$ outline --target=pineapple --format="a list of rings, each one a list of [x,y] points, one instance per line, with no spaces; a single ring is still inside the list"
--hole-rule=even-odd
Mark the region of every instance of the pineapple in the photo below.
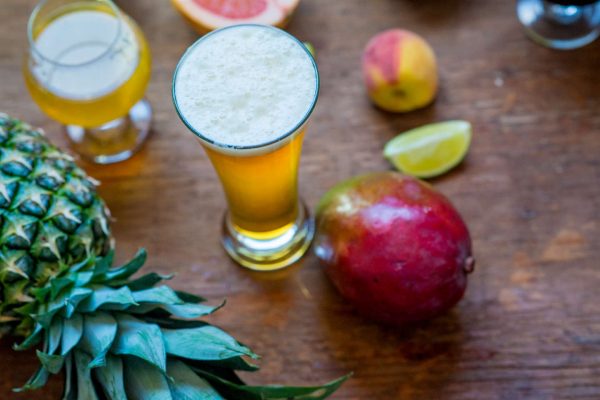
[[[24,306],[32,303],[31,289],[44,287],[52,277],[60,275],[71,266],[92,257],[106,256],[111,248],[108,221],[108,211],[102,200],[95,195],[95,182],[86,176],[84,172],[74,164],[72,158],[47,142],[40,130],[34,130],[27,124],[4,115],[0,115],[0,218],[1,223],[0,250],[0,330],[6,330],[17,322],[16,333],[26,334],[32,327],[32,319],[25,318],[28,308],[22,313]]]
[[[64,399],[94,400],[99,399],[163,399],[167,400],[216,399],[252,400],[257,399],[325,399],[342,384],[346,377],[315,387],[246,386],[235,371],[254,371],[259,368],[247,360],[259,357],[221,329],[196,319],[214,312],[224,304],[213,306],[204,304],[204,299],[188,293],[176,291],[163,283],[171,277],[150,273],[132,279],[146,261],[146,252],[142,250],[124,266],[113,267],[113,244],[109,227],[109,211],[95,192],[96,183],[74,164],[72,158],[49,143],[42,131],[0,113],[0,333],[21,335],[25,339],[14,348],[22,351],[36,346],[40,368],[19,391],[43,387],[50,376],[65,371]]]

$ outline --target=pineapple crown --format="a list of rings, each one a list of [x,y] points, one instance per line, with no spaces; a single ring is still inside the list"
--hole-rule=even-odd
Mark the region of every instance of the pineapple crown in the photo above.
[[[224,331],[203,321],[192,320],[212,313],[222,307],[224,303],[214,306],[206,305],[203,298],[184,292],[176,291],[160,283],[172,277],[151,272],[134,279],[130,278],[143,266],[147,253],[142,249],[132,260],[120,267],[112,268],[113,253],[81,262],[51,279],[43,286],[32,290],[34,301],[27,303],[18,310],[19,315],[28,315],[34,326],[32,332],[14,349],[25,350],[43,344],[36,354],[42,366],[19,391],[36,389],[45,385],[50,375],[65,371],[64,400],[129,399],[135,400],[151,399],[178,400],[201,399],[242,399],[246,400],[281,399],[324,399],[334,392],[347,377],[317,387],[248,386],[237,376],[236,371],[256,371],[259,367],[246,360],[259,358],[254,352]]]

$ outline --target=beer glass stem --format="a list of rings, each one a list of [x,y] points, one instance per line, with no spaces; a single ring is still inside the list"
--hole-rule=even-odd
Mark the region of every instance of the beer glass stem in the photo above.
[[[100,164],[109,164],[119,162],[130,158],[142,145],[150,132],[152,116],[152,109],[147,99],[142,99],[132,107],[127,115],[97,127],[87,128],[75,125],[64,125],[65,131],[73,149],[87,160]]]
[[[600,1],[595,2],[558,0],[517,0],[517,14],[529,37],[538,43],[550,48],[566,50],[582,47],[594,41],[600,34]]]

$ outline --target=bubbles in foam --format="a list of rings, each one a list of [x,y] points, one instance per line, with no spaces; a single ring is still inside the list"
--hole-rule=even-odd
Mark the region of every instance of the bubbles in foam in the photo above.
[[[256,26],[240,26],[219,31],[205,38],[192,48],[181,62],[174,84],[179,111],[193,128],[210,139],[222,144],[232,146],[250,146],[263,144],[275,140],[295,127],[309,110],[314,100],[316,88],[316,74],[309,56],[299,43],[278,30]]]

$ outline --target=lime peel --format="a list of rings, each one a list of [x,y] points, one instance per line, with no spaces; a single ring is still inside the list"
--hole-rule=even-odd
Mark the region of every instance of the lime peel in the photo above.
[[[452,120],[443,122],[428,124],[402,133],[391,140],[386,144],[383,154],[397,169],[407,174],[421,178],[432,178],[445,173],[459,164],[467,154],[470,144],[472,133],[472,127],[468,121],[458,120]]]

